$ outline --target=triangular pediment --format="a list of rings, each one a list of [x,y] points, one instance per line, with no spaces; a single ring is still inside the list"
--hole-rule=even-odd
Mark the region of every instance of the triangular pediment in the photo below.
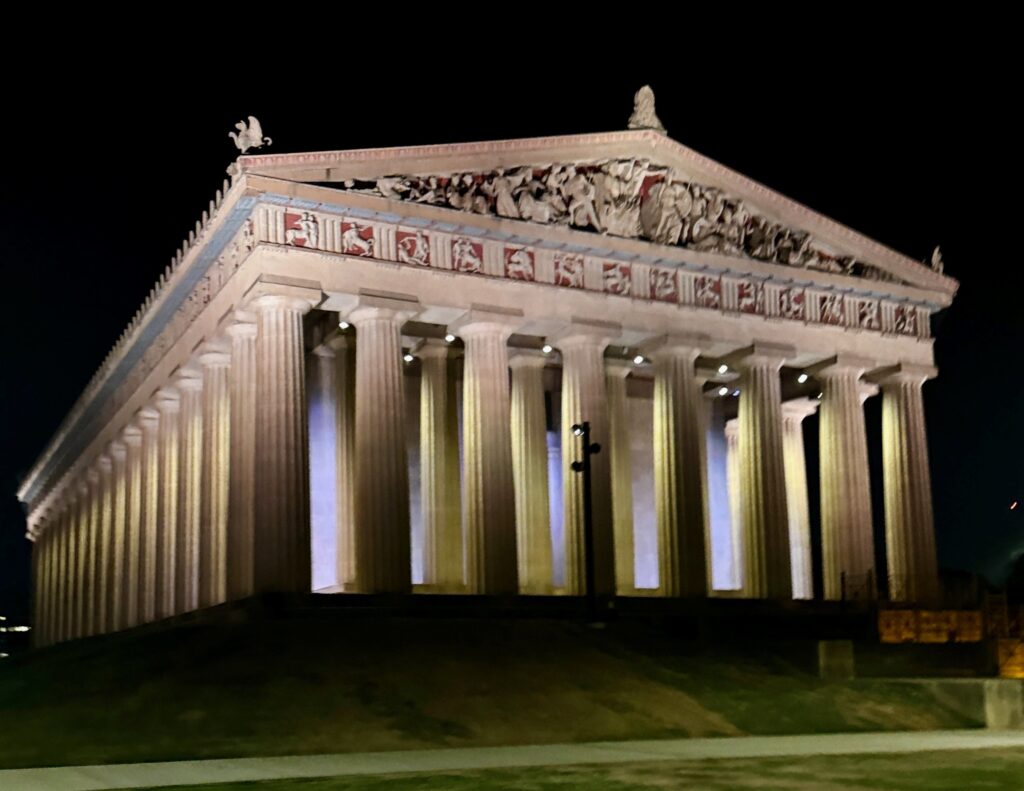
[[[561,226],[576,230],[789,267],[920,287],[949,294],[955,293],[957,282],[797,203],[651,130],[619,133],[407,148],[241,157],[241,171],[332,187],[386,199],[534,224]]]

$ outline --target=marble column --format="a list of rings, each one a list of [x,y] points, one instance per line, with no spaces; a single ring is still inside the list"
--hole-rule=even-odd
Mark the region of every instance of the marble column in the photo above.
[[[782,403],[783,425],[783,446],[787,503],[789,518],[789,537],[792,586],[794,599],[814,599],[809,506],[804,439],[802,427],[804,419],[818,410],[818,399],[800,398]]]
[[[729,499],[732,552],[734,566],[733,571],[732,589],[743,592],[747,589],[744,554],[745,548],[745,535],[743,525],[740,490],[741,484],[739,445],[739,422],[736,417],[725,422],[725,434],[727,446],[727,480]]]
[[[355,339],[350,333],[333,338],[328,344],[334,353],[335,456],[337,535],[336,547],[337,555],[337,574],[338,584],[347,590],[356,585],[355,483],[357,474],[356,440],[356,346]]]
[[[886,541],[890,596],[891,600],[927,603],[935,600],[939,594],[939,584],[922,386],[936,371],[932,368],[902,365],[882,380],[882,432]]]
[[[159,430],[160,412],[153,407],[146,407],[139,411],[138,422],[142,432],[142,462],[139,564],[140,578],[137,593],[139,619],[141,623],[149,623],[157,618],[157,567],[160,517],[159,510],[160,479]]]
[[[256,347],[257,327],[254,314],[237,311],[226,331],[231,343],[231,364],[229,368],[230,429],[228,515],[226,541],[226,583],[227,597],[234,601],[254,594],[254,563],[256,408]]]
[[[77,484],[77,504],[72,545],[72,567],[73,581],[72,588],[73,614],[72,637],[77,639],[86,635],[87,604],[86,600],[87,544],[90,512],[89,503],[89,490],[87,480],[83,477]]]
[[[309,593],[311,589],[311,570],[307,407],[305,389],[305,354],[303,342],[303,317],[311,308],[311,299],[300,295],[266,294],[253,299],[251,306],[257,317],[256,363],[256,490],[254,587],[257,592]]]
[[[123,582],[126,574],[126,555],[125,550],[127,527],[127,447],[123,441],[117,440],[110,443],[109,452],[113,463],[109,501],[111,505],[111,525],[109,551],[107,594],[107,628],[110,633],[122,629],[124,622]]]
[[[34,546],[34,552],[38,552],[41,561],[38,594],[37,592],[39,611],[35,624],[37,631],[37,645],[42,646],[50,644],[50,609],[52,601],[51,590],[51,558],[53,519],[54,515],[50,513],[42,526],[42,531]]]
[[[203,382],[200,370],[189,366],[180,370],[175,380],[175,386],[180,394],[178,495],[176,545],[175,588],[175,614],[193,611],[199,607],[199,563],[202,526],[202,492],[203,416],[202,412]]]
[[[539,352],[522,350],[511,356],[511,429],[518,559],[519,592],[529,594],[551,594],[553,585],[552,543],[550,517],[548,470],[547,425],[544,386],[544,370],[549,357]]]
[[[606,327],[575,325],[556,339],[552,339],[562,354],[561,422],[565,553],[565,589],[571,595],[586,595],[584,515],[582,475],[571,470],[572,461],[582,458],[581,440],[572,433],[572,425],[586,421],[590,423],[592,441],[601,445],[602,451],[591,458],[594,569],[596,594],[605,596],[615,593],[615,570],[609,445],[609,419],[603,354],[610,338],[616,331]]]
[[[207,344],[198,356],[203,376],[202,407],[202,426],[203,432],[201,509],[202,515],[199,554],[199,606],[207,607],[222,603],[227,599],[226,581],[228,500],[230,449],[229,355],[225,344]]]
[[[868,454],[860,377],[871,366],[867,361],[841,358],[814,372],[822,387],[820,422],[820,470],[822,557],[824,592],[825,599],[834,600],[863,591],[867,582],[874,575],[874,546]]]
[[[656,513],[659,539],[659,577],[661,594],[670,597],[703,597],[707,592],[706,520],[703,449],[705,428],[702,413],[702,391],[693,370],[700,350],[693,342],[685,339],[668,338],[650,353],[653,359],[655,378],[654,407],[654,466]]]
[[[780,384],[779,373],[785,358],[792,352],[765,345],[758,345],[736,364],[742,376],[739,411],[740,500],[744,531],[746,574],[746,595],[753,598],[789,599],[793,596],[789,543],[789,523],[783,451]]]
[[[122,601],[122,615],[121,628],[127,628],[138,624],[138,593],[141,573],[140,564],[142,509],[143,504],[142,431],[137,425],[128,425],[123,434],[123,441],[126,447],[126,504],[124,558],[124,574],[120,584],[120,597]]]
[[[158,441],[159,469],[158,500],[158,538],[155,587],[157,592],[157,618],[168,618],[177,612],[176,587],[178,556],[177,542],[179,513],[179,481],[180,463],[179,444],[180,422],[180,392],[173,388],[164,388],[157,392],[155,405],[160,415]]]
[[[442,340],[428,339],[415,351],[421,362],[420,413],[420,486],[424,541],[424,582],[439,590],[458,591],[463,585],[463,549],[458,470],[450,470],[451,465],[458,466],[458,422],[449,400],[453,394],[449,385],[451,374],[449,345]]]
[[[97,612],[99,608],[100,538],[100,530],[102,490],[100,484],[101,480],[99,470],[93,465],[85,475],[88,486],[89,516],[86,544],[86,582],[85,602],[86,634],[93,635],[98,633],[98,621]]]
[[[97,458],[96,467],[99,473],[99,480],[96,486],[98,506],[98,524],[95,559],[96,575],[96,588],[94,596],[94,630],[98,635],[112,630],[110,617],[114,548],[114,504],[115,490],[113,460],[108,452]]]
[[[402,361],[401,328],[408,314],[401,309],[371,302],[357,307],[346,319],[357,328],[355,427],[356,469],[355,509],[356,588],[365,593],[407,593],[411,588],[410,512],[408,467],[405,432],[405,403]]]
[[[634,366],[628,361],[608,361],[606,368],[606,385],[609,419],[609,440],[607,450],[610,462],[611,491],[616,589],[619,594],[630,595],[635,591],[635,558],[632,486],[633,482],[628,409],[627,378]]]
[[[69,594],[68,537],[74,512],[75,496],[73,488],[69,486],[64,496],[64,512],[61,518],[57,539],[57,568],[56,642],[61,642],[68,639],[70,634],[69,621]]]
[[[492,594],[512,594],[518,591],[515,494],[513,480],[509,379],[507,341],[512,329],[505,320],[482,313],[472,314],[459,322],[457,331],[465,343],[463,382],[463,522],[465,534],[466,582],[469,593]]]

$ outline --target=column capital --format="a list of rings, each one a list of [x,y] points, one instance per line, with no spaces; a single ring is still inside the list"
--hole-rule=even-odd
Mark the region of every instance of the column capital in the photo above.
[[[627,378],[635,370],[636,366],[631,360],[615,358],[606,360],[605,365],[606,375],[622,379]]]
[[[866,372],[876,367],[876,363],[872,359],[845,354],[838,354],[828,359],[807,368],[807,372],[821,379],[845,376],[853,376],[858,378]]]
[[[421,306],[418,299],[411,297],[405,297],[398,295],[383,295],[371,293],[361,293],[354,305],[346,312],[339,312],[340,318],[359,327],[360,323],[377,319],[392,319],[402,323],[421,311]]]
[[[784,420],[794,420],[801,423],[806,417],[814,414],[818,409],[821,402],[817,399],[811,398],[798,398],[782,402],[782,413]]]
[[[323,294],[318,283],[294,278],[280,278],[264,275],[249,288],[242,300],[246,309],[258,312],[279,310],[305,313],[323,302]]]
[[[96,464],[102,476],[108,474],[112,471],[113,461],[110,455],[104,453],[97,457]]]
[[[543,369],[550,361],[551,356],[539,350],[531,349],[516,348],[509,350],[509,368],[513,370],[522,369]]]
[[[227,325],[224,329],[224,333],[233,341],[249,338],[252,339],[256,337],[258,331],[255,314],[249,311],[235,310]]]
[[[154,406],[144,406],[137,412],[136,419],[141,427],[145,432],[155,430],[158,424],[160,413]]]
[[[191,364],[186,364],[178,369],[173,375],[175,387],[182,391],[196,392],[202,389],[202,372],[200,368]]]
[[[565,327],[548,336],[548,342],[560,349],[572,347],[599,347],[603,349],[615,338],[621,334],[621,325],[614,322],[573,318]]]
[[[108,452],[115,463],[123,461],[126,457],[127,453],[127,446],[122,440],[113,440],[108,447]]]
[[[862,381],[858,381],[858,394],[861,405],[865,403],[867,399],[877,395],[880,391],[880,387],[878,384]]]
[[[218,368],[227,367],[230,363],[230,348],[228,344],[216,340],[206,342],[201,346],[195,359],[202,368]]]
[[[449,324],[448,329],[453,333],[465,338],[475,335],[488,334],[502,335],[507,339],[523,322],[523,316],[522,311],[474,304],[467,312]]]
[[[772,367],[779,370],[787,360],[797,356],[795,347],[788,345],[755,341],[753,344],[728,356],[727,360],[741,371],[756,366]]]
[[[155,408],[162,414],[177,412],[180,408],[180,393],[177,388],[171,387],[163,387],[158,390],[155,397]]]
[[[86,476],[87,480],[90,484],[95,485],[99,483],[101,475],[99,469],[95,467],[88,469]]]
[[[122,430],[122,441],[129,447],[141,447],[143,430],[138,426],[134,424],[129,424]]]
[[[335,335],[324,342],[323,346],[329,348],[332,352],[336,352],[340,350],[354,348],[355,346],[355,337],[350,333],[341,333]]]
[[[704,334],[682,333],[669,333],[646,340],[640,346],[641,351],[646,355],[654,358],[666,356],[677,356],[688,357],[694,362],[703,349],[707,348],[710,342],[710,337]]]
[[[75,486],[75,493],[80,497],[84,497],[88,495],[89,491],[88,480],[84,478],[76,481]]]
[[[936,377],[938,373],[937,369],[933,366],[900,363],[896,365],[876,370],[871,373],[869,380],[880,385],[884,388],[893,385],[904,383],[915,384],[919,386],[923,385],[925,381]]]
[[[442,339],[434,338],[422,338],[414,347],[410,352],[416,357],[422,359],[428,358],[441,359],[446,359],[449,355],[450,345]]]
[[[726,421],[724,425],[724,432],[727,438],[732,439],[738,439],[739,433],[739,422],[738,418],[733,418]]]

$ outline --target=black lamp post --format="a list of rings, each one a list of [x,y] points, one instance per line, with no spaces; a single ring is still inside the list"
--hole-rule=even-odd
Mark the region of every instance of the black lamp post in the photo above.
[[[592,508],[591,456],[600,452],[601,446],[597,443],[592,443],[590,439],[590,424],[586,421],[572,426],[573,435],[582,438],[582,459],[572,461],[571,468],[574,472],[582,474],[583,486],[584,550],[585,579],[588,613],[592,618],[596,612],[596,594]]]

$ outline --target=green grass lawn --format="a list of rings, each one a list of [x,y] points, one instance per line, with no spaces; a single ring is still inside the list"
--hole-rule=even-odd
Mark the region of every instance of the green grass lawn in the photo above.
[[[0,768],[224,757],[675,737],[980,727],[982,723],[948,708],[925,687],[868,680],[825,684],[793,660],[751,645],[743,651],[695,647],[654,628],[625,624],[599,630],[554,621],[426,619],[325,619],[186,626],[171,631],[117,635],[58,646],[0,664]]]
[[[710,791],[730,791],[748,789],[788,791],[850,791],[854,789],[885,789],[889,791],[964,791],[971,789],[1019,791],[1024,785],[1024,755],[1014,750],[977,750],[888,755],[872,755],[639,763],[609,765],[454,772],[434,775],[422,774],[274,781],[187,787],[192,791],[380,791],[543,791],[578,789],[593,791],[646,791],[672,789],[700,789]]]

